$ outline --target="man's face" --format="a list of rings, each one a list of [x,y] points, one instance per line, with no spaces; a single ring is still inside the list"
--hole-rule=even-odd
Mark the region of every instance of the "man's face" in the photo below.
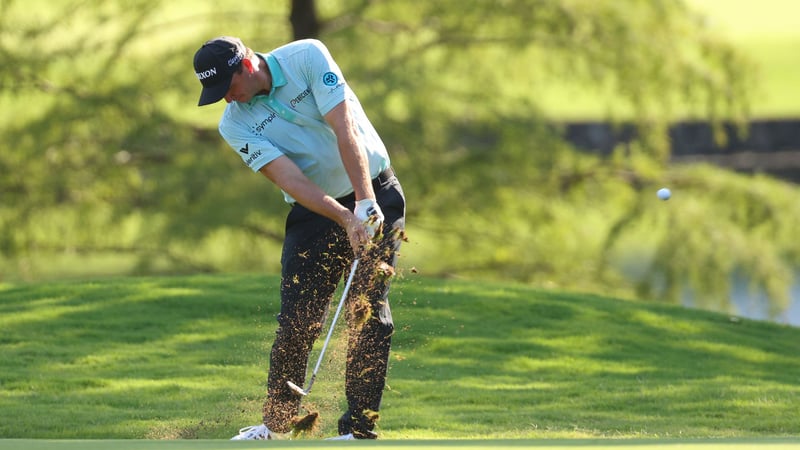
[[[234,101],[244,103],[249,102],[257,92],[257,83],[256,79],[250,71],[244,66],[241,71],[233,75],[229,89],[224,98],[227,103],[230,103]]]

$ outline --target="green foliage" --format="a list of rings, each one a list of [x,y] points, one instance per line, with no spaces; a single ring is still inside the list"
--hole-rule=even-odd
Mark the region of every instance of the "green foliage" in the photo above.
[[[207,252],[204,260],[193,257],[208,235],[222,235],[227,227],[255,230],[248,236],[236,237],[232,248],[264,248],[251,243],[256,235],[272,237],[259,226],[260,215],[247,209],[280,197],[269,192],[253,194],[254,181],[235,176],[236,161],[219,157],[224,148],[215,132],[180,122],[161,105],[158,91],[180,88],[180,73],[192,74],[183,57],[176,65],[174,47],[141,55],[138,46],[155,44],[147,30],[162,6],[157,0],[129,3],[123,15],[120,4],[95,1],[47,7],[52,14],[30,21],[11,22],[11,18],[27,14],[7,2],[6,26],[10,31],[4,50],[15,64],[6,64],[0,72],[5,99],[22,109],[21,118],[7,122],[2,133],[11,151],[0,154],[0,186],[5,214],[0,219],[0,243],[3,254],[26,265],[40,252],[127,253],[138,255],[137,271],[149,272],[155,258],[167,258],[176,270],[214,270],[214,252]],[[37,271],[18,268],[24,275],[35,276]],[[242,264],[252,263],[253,258],[238,258]]]
[[[550,79],[565,80],[613,93],[615,106],[630,110],[651,153],[666,158],[665,125],[677,117],[693,114],[713,120],[724,117],[742,120],[747,109],[747,89],[752,88],[751,65],[728,44],[720,40],[680,1],[546,1],[512,0],[498,3],[451,1],[428,2],[423,5],[406,1],[377,3],[361,12],[365,19],[344,30],[332,30],[326,38],[335,45],[341,40],[343,48],[364,47],[370,58],[362,58],[358,52],[344,53],[342,57],[355,76],[369,81],[368,103],[391,98],[398,92],[414,92],[406,100],[405,109],[424,123],[423,127],[443,125],[425,123],[423,118],[439,116],[453,122],[474,122],[494,118],[529,119],[536,110],[536,97]]]
[[[764,177],[747,177],[721,172],[710,167],[694,166],[677,171],[669,181],[677,194],[668,204],[660,205],[653,198],[653,189],[633,204],[628,214],[616,224],[617,228],[607,243],[607,247],[614,247],[622,230],[640,229],[640,233],[630,232],[627,237],[642,235],[641,231],[651,234],[648,245],[652,251],[652,266],[642,274],[641,295],[645,297],[660,297],[679,301],[685,287],[706,299],[706,306],[722,311],[733,310],[728,301],[732,275],[748,274],[753,290],[766,293],[772,301],[770,306],[774,315],[788,307],[788,288],[793,282],[793,271],[800,263],[800,245],[793,237],[799,212],[796,188]],[[643,241],[637,241],[641,254]]]
[[[397,329],[378,431],[386,439],[427,439],[726,438],[798,436],[800,407],[799,329],[677,307],[499,283],[443,281],[407,275],[395,282],[391,301]],[[0,407],[5,413],[0,429],[3,438],[72,439],[227,439],[239,428],[260,420],[269,347],[279,303],[279,277],[199,275],[167,277],[116,278],[95,281],[0,285],[0,387]],[[316,437],[332,435],[345,400],[341,389],[347,342],[337,332],[312,394],[303,402],[321,413],[321,429]]]
[[[325,39],[388,145],[409,199],[409,238],[401,263],[431,275],[479,276],[676,299],[683,288],[695,291],[703,298],[725,298],[732,274],[743,271],[781,307],[798,253],[791,226],[800,219],[796,206],[786,203],[797,190],[766,179],[725,174],[712,169],[668,168],[665,129],[672,119],[688,116],[741,120],[747,110],[747,94],[752,82],[748,64],[679,1],[638,1],[512,0],[500,2],[369,2],[344,0],[319,4]],[[118,3],[96,0],[55,3],[35,1],[2,3],[0,51],[7,63],[0,66],[0,101],[7,117],[0,124],[4,148],[0,155],[0,270],[6,277],[32,280],[53,275],[219,271],[277,271],[285,210],[278,190],[246,170],[216,134],[219,107],[195,108],[199,86],[190,68],[191,55],[203,40],[221,34],[238,34],[256,50],[269,50],[289,37],[287,2],[220,1],[211,5],[151,0]],[[641,140],[607,159],[576,153],[559,138],[558,127],[538,107],[552,80],[584,86],[614,99],[609,111],[627,111],[640,128]],[[686,213],[667,215],[651,193],[673,180],[677,198],[668,204],[687,206]],[[642,253],[648,257],[633,287],[623,266]],[[726,245],[708,246],[710,232]]]

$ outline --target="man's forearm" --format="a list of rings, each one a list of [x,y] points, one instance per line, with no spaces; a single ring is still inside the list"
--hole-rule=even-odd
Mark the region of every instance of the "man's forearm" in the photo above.
[[[286,157],[280,157],[264,166],[259,171],[303,206],[316,213],[324,216],[334,221],[345,228],[352,213],[333,198],[328,195],[318,186],[306,177],[294,163]]]
[[[355,125],[352,121],[352,117],[348,109],[347,101],[343,101],[326,114],[325,118],[336,134],[341,159],[353,187],[356,200],[367,199],[376,199],[372,186],[369,164],[366,154],[362,149],[358,141]]]

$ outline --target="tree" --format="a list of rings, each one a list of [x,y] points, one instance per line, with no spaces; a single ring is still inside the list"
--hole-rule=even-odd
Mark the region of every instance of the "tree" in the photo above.
[[[213,7],[173,8],[155,0],[117,3],[94,0],[47,6],[34,15],[20,3],[0,2],[2,97],[16,116],[0,125],[5,150],[0,153],[0,263],[35,273],[34,256],[80,254],[84,265],[91,254],[112,252],[124,258],[134,254],[133,271],[178,270],[278,270],[278,262],[262,256],[278,250],[284,209],[278,192],[243,170],[216,133],[214,120],[202,123],[185,108],[195,108],[198,85],[187,64],[197,45],[198,31],[234,29],[257,50],[296,37],[319,36],[328,44],[388,145],[409,194],[410,244],[423,273],[489,277],[608,290],[629,288],[617,261],[633,247],[646,257],[638,295],[667,299],[684,287],[713,296],[724,296],[730,273],[744,269],[779,302],[788,267],[800,263],[800,251],[792,230],[800,215],[786,200],[796,192],[776,182],[669,167],[665,129],[672,119],[688,114],[713,120],[746,118],[750,67],[679,0],[508,0],[500,3],[477,0],[345,0],[330,5],[318,16],[315,1],[221,1]],[[642,137],[605,158],[575,152],[560,138],[556,121],[541,112],[539,96],[560,80],[613,102],[611,121],[633,119]],[[666,215],[662,203],[653,201],[656,183],[670,180],[677,193],[672,205],[689,196],[697,202],[692,214]],[[717,231],[716,242],[737,242],[730,252],[715,252],[703,234]],[[642,228],[656,230],[642,241]]]
[[[320,24],[317,17],[315,0],[291,0],[291,11],[289,19],[293,29],[293,38],[296,40],[307,38],[319,38]]]
[[[682,1],[614,1],[513,0],[502,3],[445,0],[434,2],[352,2],[358,21],[348,14],[323,21],[326,40],[337,45],[357,83],[368,87],[369,111],[383,113],[382,130],[397,131],[389,140],[401,142],[394,155],[407,148],[410,184],[420,188],[418,211],[435,211],[442,220],[420,213],[427,243],[433,247],[430,262],[448,253],[459,255],[437,269],[444,273],[508,276],[527,281],[580,285],[614,284],[619,276],[619,263],[613,261],[622,244],[634,238],[646,258],[639,261],[639,296],[679,301],[685,291],[695,291],[699,302],[716,308],[726,301],[732,275],[747,272],[755,288],[767,291],[777,311],[786,303],[792,268],[798,264],[798,245],[786,238],[767,242],[762,234],[768,228],[774,236],[787,236],[792,225],[769,211],[786,211],[795,221],[797,212],[788,200],[792,189],[781,184],[734,175],[710,177],[706,172],[670,168],[667,128],[674,119],[701,117],[720,127],[722,120],[746,123],[749,93],[753,85],[752,66]],[[619,113],[606,118],[611,121],[631,120],[638,130],[639,140],[618,149],[610,160],[577,154],[560,142],[537,107],[537,93],[562,80],[611,100]],[[708,201],[694,216],[676,214],[667,220],[653,194],[666,181],[686,195]],[[724,242],[727,238],[739,243],[734,248],[708,247],[710,232]],[[724,183],[725,201],[712,201],[707,192],[719,192]],[[641,239],[641,226],[657,226],[658,231]],[[763,212],[748,220],[740,209]]]

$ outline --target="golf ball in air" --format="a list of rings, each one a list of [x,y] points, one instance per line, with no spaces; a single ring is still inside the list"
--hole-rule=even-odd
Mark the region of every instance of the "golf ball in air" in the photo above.
[[[657,191],[657,195],[659,199],[663,200],[667,200],[670,199],[671,195],[671,191],[667,188],[662,188]]]

